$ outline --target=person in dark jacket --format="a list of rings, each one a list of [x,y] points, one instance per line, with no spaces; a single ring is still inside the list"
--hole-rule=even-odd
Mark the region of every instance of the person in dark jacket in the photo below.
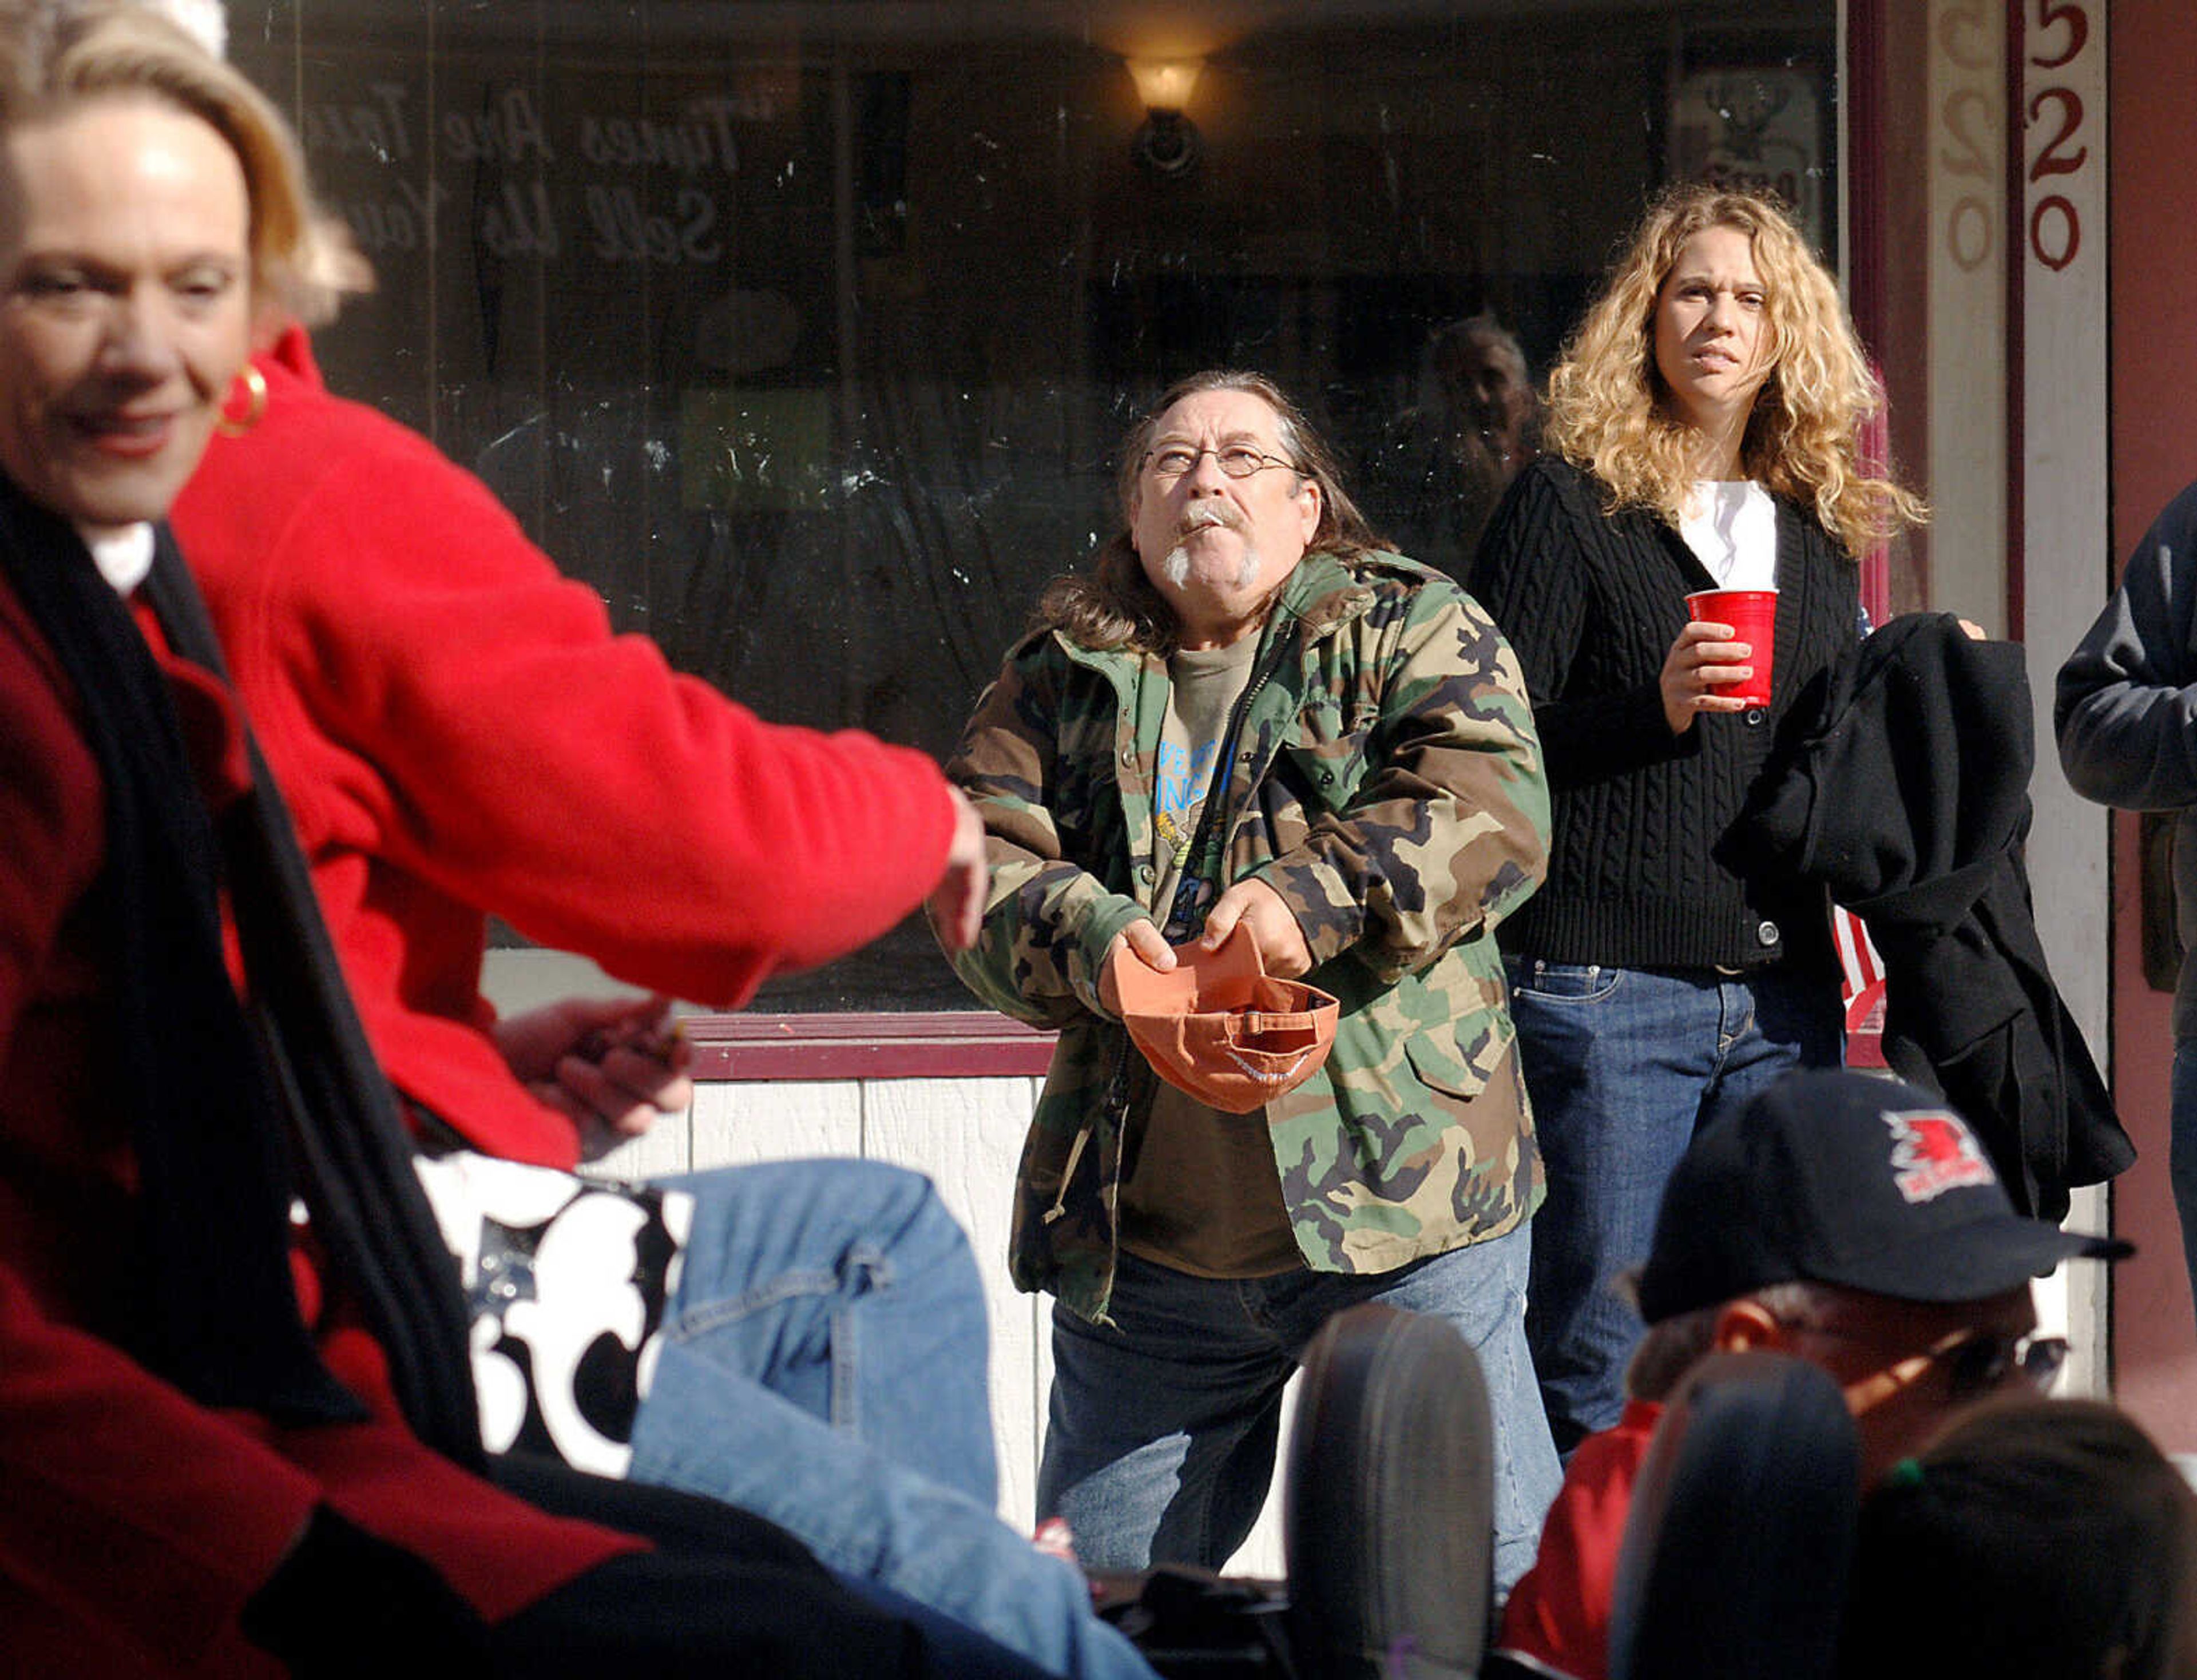
[[[1621,1370],[1642,1326],[1608,1282],[1644,1254],[1662,1183],[1699,1124],[1792,1067],[1836,1064],[1843,1056],[1839,982],[1821,890],[1774,889],[1720,861],[1715,846],[1744,802],[1793,697],[1852,643],[1860,613],[1853,555],[1922,514],[1913,497],[1859,466],[1855,437],[1881,398],[1829,276],[1785,214],[1764,198],[1689,186],[1654,206],[1553,373],[1541,456],[1516,480],[1481,545],[1469,586],[1519,652],[1545,753],[1555,812],[1549,881],[1502,933],[1523,1059],[1550,1177],[1528,1295],[1528,1335],[1558,1447],[1615,1423],[1623,1407]],[[1774,648],[1750,648],[1725,624],[1694,619],[1684,598],[1696,590],[1777,588]],[[1765,708],[1730,692],[1774,652],[1772,699]]]
[[[2059,672],[2054,719],[2061,764],[2074,791],[2100,802],[2132,810],[2174,812],[2172,878],[2182,959],[2174,999],[2169,1173],[2194,1297],[2197,1297],[2197,960],[2187,953],[2197,952],[2197,715],[2190,686],[2197,681],[2197,484],[2191,484],[2162,510],[2130,559],[2117,590]]]

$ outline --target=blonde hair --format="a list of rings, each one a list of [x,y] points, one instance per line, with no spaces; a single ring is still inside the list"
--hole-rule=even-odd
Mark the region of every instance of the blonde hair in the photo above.
[[[0,125],[43,120],[92,100],[141,96],[206,122],[227,143],[241,164],[249,205],[248,243],[256,309],[267,322],[293,317],[310,324],[331,316],[340,295],[371,283],[362,261],[313,199],[297,137],[278,111],[248,80],[170,19],[136,4],[53,6],[9,0],[0,5],[0,28],[8,41],[9,74],[0,79]]]
[[[1655,309],[1685,241],[1708,229],[1728,228],[1747,235],[1765,293],[1762,340],[1757,353],[1767,368],[1741,444],[1742,467],[1773,492],[1804,504],[1852,556],[1927,518],[1923,503],[1889,478],[1869,472],[1856,453],[1858,427],[1881,408],[1882,397],[1829,275],[1781,206],[1765,196],[1688,184],[1668,191],[1651,206],[1551,374],[1543,443],[1594,475],[1608,491],[1609,510],[1645,506],[1678,524],[1691,483],[1696,433],[1670,409],[1653,350]]]

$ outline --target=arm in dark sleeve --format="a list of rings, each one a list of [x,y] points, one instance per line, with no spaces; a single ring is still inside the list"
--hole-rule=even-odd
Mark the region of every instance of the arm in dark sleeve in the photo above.
[[[2061,669],[2057,681],[2054,716],[2061,764],[2075,791],[2101,802],[2133,809],[2170,809],[2197,803],[2197,686],[2191,654],[2193,605],[2197,605],[2197,485],[2172,502],[2136,547],[2119,588]]]

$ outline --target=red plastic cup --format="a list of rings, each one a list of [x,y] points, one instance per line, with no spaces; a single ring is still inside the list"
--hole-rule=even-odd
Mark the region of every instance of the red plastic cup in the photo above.
[[[1752,676],[1734,683],[1717,685],[1719,692],[1759,707],[1771,704],[1777,589],[1755,590],[1713,590],[1687,594],[1685,600],[1692,621],[1726,624],[1733,628],[1730,640],[1748,643]]]

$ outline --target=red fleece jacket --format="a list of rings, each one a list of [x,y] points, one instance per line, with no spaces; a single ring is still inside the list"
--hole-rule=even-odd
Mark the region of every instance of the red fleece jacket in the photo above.
[[[1547,1515],[1535,1565],[1515,1586],[1504,1611],[1496,1648],[1523,1666],[1556,1680],[1609,1680],[1609,1640],[1618,1560],[1633,1490],[1663,1409],[1658,1402],[1630,1399],[1617,1425],[1583,1440],[1568,1464],[1563,1483]]]
[[[293,815],[367,1031],[392,1080],[486,1151],[567,1167],[578,1155],[574,1127],[513,1079],[487,1034],[494,1014],[478,991],[487,913],[543,944],[585,953],[623,981],[722,1008],[744,1003],[771,973],[821,962],[871,941],[916,907],[942,872],[954,820],[945,782],[927,756],[866,737],[766,724],[702,681],[675,673],[646,638],[613,634],[598,596],[559,574],[485,489],[411,432],[323,390],[301,333],[257,362],[268,383],[266,411],[246,436],[217,438],[171,517],[209,605],[238,689]]]
[[[639,1544],[600,1528],[551,1519],[460,1470],[420,1445],[397,1421],[378,1348],[359,1331],[337,1329],[322,1342],[330,1368],[377,1411],[375,1422],[285,1429],[260,1416],[204,1408],[125,1355],[108,1335],[128,1289],[136,1178],[130,1124],[116,1086],[110,972],[88,896],[104,862],[107,833],[102,780],[76,723],[75,695],[11,591],[0,583],[0,1671],[14,1674],[275,1676],[281,1667],[243,1643],[236,1617],[321,1502],[428,1559],[490,1619],[500,1619],[604,1558]],[[163,655],[204,792],[215,802],[242,781],[234,711],[203,675]]]

